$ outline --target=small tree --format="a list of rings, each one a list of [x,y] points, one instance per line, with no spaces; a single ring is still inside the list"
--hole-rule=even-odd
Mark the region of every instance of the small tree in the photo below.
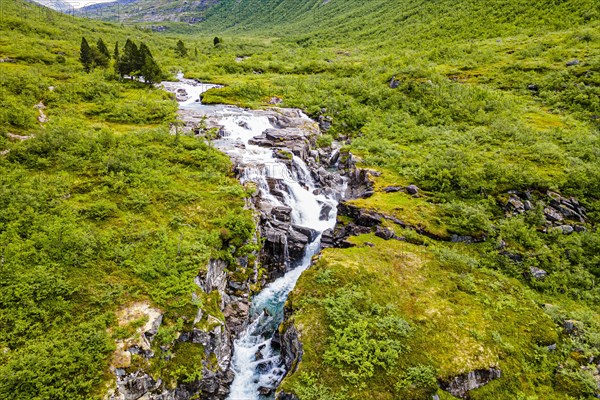
[[[188,52],[182,40],[180,40],[177,42],[176,53],[179,57],[183,57],[187,56]]]
[[[114,60],[117,61],[119,60],[119,47],[118,42],[115,42],[115,46],[114,50],[113,55]]]
[[[223,43],[223,40],[221,38],[217,37],[216,36],[213,40],[214,47],[215,46],[216,46]]]
[[[194,56],[197,60],[198,56],[198,49],[196,48],[194,48]]]
[[[85,71],[89,72],[93,69],[94,63],[94,58],[92,50],[84,36],[82,40],[80,48],[80,57],[79,59],[82,64]]]

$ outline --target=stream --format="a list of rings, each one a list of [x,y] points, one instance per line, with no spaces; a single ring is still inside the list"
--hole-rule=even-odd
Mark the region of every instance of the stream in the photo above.
[[[208,118],[218,122],[220,138],[213,142],[216,148],[229,155],[236,166],[241,183],[254,182],[260,192],[261,211],[277,208],[291,209],[289,216],[291,224],[305,229],[312,233],[302,256],[289,261],[284,275],[274,280],[252,299],[247,328],[236,338],[230,367],[235,374],[228,400],[255,400],[272,399],[276,389],[285,375],[286,369],[277,343],[273,343],[273,337],[283,319],[284,303],[304,270],[309,267],[312,257],[319,252],[321,235],[326,230],[335,226],[338,201],[343,193],[330,190],[322,190],[312,177],[311,171],[303,159],[295,155],[286,160],[276,157],[274,148],[252,144],[252,139],[271,129],[277,128],[267,112],[259,110],[247,110],[235,107],[202,105],[199,99],[201,93],[216,86],[185,79],[180,74],[178,82],[164,82],[160,85],[177,95],[181,112],[188,118],[195,118],[199,121]],[[294,111],[296,123],[304,121],[307,125],[315,123],[298,111]]]

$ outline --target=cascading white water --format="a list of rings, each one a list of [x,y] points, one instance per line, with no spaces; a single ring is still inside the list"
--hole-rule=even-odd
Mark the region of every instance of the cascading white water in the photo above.
[[[261,192],[261,198],[272,206],[287,206],[291,208],[292,224],[316,231],[314,238],[307,246],[303,258],[295,261],[294,268],[268,285],[253,298],[250,313],[250,324],[234,343],[234,352],[231,366],[235,374],[228,400],[255,400],[272,398],[268,394],[278,386],[286,371],[278,350],[272,346],[273,335],[282,321],[284,303],[302,273],[310,264],[313,255],[318,253],[322,231],[335,226],[337,200],[333,194],[318,194],[310,172],[303,160],[295,156],[291,159],[291,170],[286,164],[275,157],[272,149],[249,144],[249,140],[273,127],[266,115],[233,107],[211,106],[202,106],[198,100],[201,93],[215,85],[201,85],[178,76],[181,82],[164,82],[162,86],[173,92],[182,87],[191,98],[180,103],[181,108],[201,111],[205,115],[218,118],[223,134],[220,140],[215,141],[215,145],[237,161],[242,182],[254,181]],[[269,180],[275,179],[281,189],[275,197],[270,191]],[[323,215],[322,209],[331,210]]]
[[[231,386],[229,400],[251,400],[269,397],[259,395],[259,390],[263,389],[265,393],[277,387],[285,372],[283,363],[277,350],[271,346],[271,340],[276,330],[283,319],[283,307],[288,294],[294,287],[301,274],[310,264],[313,255],[318,252],[321,233],[335,225],[335,212],[337,203],[336,198],[313,194],[316,188],[306,165],[299,157],[292,157],[292,172],[288,169],[287,165],[275,158],[271,149],[248,144],[250,138],[260,135],[265,129],[272,128],[266,116],[255,116],[247,111],[224,117],[221,121],[227,134],[222,141],[229,142],[229,146],[221,147],[227,152],[236,156],[244,170],[241,180],[256,182],[264,199],[273,205],[284,205],[292,208],[292,224],[314,229],[317,233],[316,238],[308,245],[303,258],[298,262],[298,266],[270,284],[252,299],[251,323],[235,342],[232,364],[235,378]],[[277,179],[286,189],[279,198],[270,194],[267,178]],[[320,217],[323,204],[329,205],[332,211],[324,218]],[[237,142],[237,146],[230,145]]]

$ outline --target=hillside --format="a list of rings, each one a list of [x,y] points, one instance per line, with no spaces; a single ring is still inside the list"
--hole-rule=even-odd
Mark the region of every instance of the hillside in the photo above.
[[[224,33],[225,44],[185,70],[189,76],[230,84],[223,89],[206,94],[205,102],[229,102],[264,108],[273,97],[282,98],[284,106],[300,107],[325,124],[331,139],[350,139],[345,148],[360,156],[363,166],[383,174],[375,180],[374,196],[349,202],[364,212],[390,216],[376,232],[350,239],[356,248],[324,250],[313,269],[303,275],[288,304],[290,318],[282,333],[297,330],[305,352],[296,372],[285,379],[283,388],[301,399],[406,398],[452,397],[437,388],[473,371],[501,370],[501,377],[468,394],[473,399],[555,398],[559,399],[592,398],[598,390],[597,353],[598,305],[597,278],[599,180],[600,42],[597,4],[593,2],[395,2],[329,2],[224,2],[209,10],[201,31]],[[553,223],[547,208],[556,192],[577,198],[587,209],[586,219],[568,217]],[[359,223],[351,214],[343,214],[337,223],[354,230]],[[412,183],[421,189],[418,199],[403,190],[387,192],[388,187],[404,189]],[[381,329],[384,321],[397,323],[400,337]],[[409,243],[385,241],[386,228]],[[244,40],[250,32],[273,40]],[[381,314],[381,310],[395,310],[391,315]]]
[[[147,32],[71,17],[21,1],[3,2],[0,26],[0,399],[82,399],[103,398],[115,382],[114,367],[126,367],[131,360],[117,358],[125,340],[139,343],[141,330],[157,312],[165,313],[156,345],[171,343],[169,331],[195,318],[202,295],[195,296],[194,277],[222,252],[222,231],[228,227],[242,240],[252,232],[252,217],[244,208],[244,191],[230,174],[230,160],[198,138],[170,135],[170,124],[175,121],[176,102],[166,93],[135,81],[120,81],[111,66],[85,73],[78,59],[82,35],[93,45],[101,37],[112,50],[117,40],[123,46],[127,38],[148,44],[166,70],[164,53],[176,43],[156,38]],[[193,346],[184,350],[173,362],[162,362],[154,375],[173,385],[199,373],[205,355]],[[244,234],[230,227],[236,224],[249,228]]]
[[[323,134],[316,143],[327,155],[340,145],[338,163],[367,169],[374,186],[363,196],[341,204],[336,229],[325,234],[325,248],[299,280],[286,305],[286,321],[279,331],[284,341],[296,336],[304,351],[282,383],[281,390],[302,400],[401,399],[591,399],[600,395],[600,292],[596,283],[600,274],[600,7],[597,1],[482,1],[228,0],[213,3],[141,1],[127,5],[127,21],[168,26],[162,33],[61,16],[18,2],[17,7],[44,17],[36,24],[23,18],[19,8],[10,8],[1,23],[0,58],[17,61],[0,63],[0,86],[3,92],[0,132],[3,203],[0,230],[3,257],[0,325],[1,395],[17,398],[100,398],[104,394],[115,343],[140,330],[143,318],[118,328],[119,311],[133,303],[145,303],[167,312],[156,353],[170,359],[161,347],[189,327],[197,307],[211,311],[219,300],[196,291],[192,280],[211,258],[231,259],[229,240],[249,241],[253,222],[243,203],[251,195],[234,181],[227,158],[197,138],[168,135],[176,106],[166,94],[133,82],[119,81],[110,70],[84,74],[76,59],[81,35],[122,43],[129,37],[149,43],[164,70],[184,70],[186,77],[225,85],[202,95],[204,104],[235,104],[249,108],[298,107],[320,123]],[[130,374],[143,367],[173,386],[195,380],[204,356],[185,343],[173,349],[189,356],[170,364],[135,356],[124,369]],[[39,125],[35,105],[44,102],[50,122]],[[74,356],[73,369],[55,371],[67,354]],[[174,44],[181,38],[188,55],[177,55]],[[247,257],[256,248],[233,248]],[[13,138],[32,135],[36,138],[20,142]],[[194,24],[176,22],[200,17]]]
[[[77,15],[100,20],[118,22],[183,22],[189,24],[197,24],[205,21],[205,14],[206,10],[218,2],[218,0],[171,0],[167,1],[145,0],[119,0],[114,2],[103,4],[95,4],[83,7],[76,12]]]

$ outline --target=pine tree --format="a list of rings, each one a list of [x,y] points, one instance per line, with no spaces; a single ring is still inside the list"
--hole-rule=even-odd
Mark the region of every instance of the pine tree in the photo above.
[[[182,40],[180,40],[177,42],[176,53],[179,57],[183,57],[187,56],[188,52]]]
[[[122,77],[126,75],[131,75],[135,72],[136,62],[138,55],[138,50],[136,45],[128,38],[123,50],[123,54],[119,58],[117,70],[118,70],[118,74]]]
[[[119,60],[119,47],[118,42],[115,42],[115,46],[114,50],[113,57],[115,61],[115,62]]]
[[[194,56],[197,60],[198,56],[198,49],[196,48],[194,48]]]
[[[222,43],[223,41],[219,37],[215,37],[213,41],[214,46],[216,46]]]
[[[93,62],[93,66],[96,67],[96,66],[104,68],[108,67],[109,63],[109,58],[103,53],[95,46],[91,47]]]
[[[97,47],[99,51],[99,52],[106,56],[106,58],[110,60],[110,56],[111,58],[109,51],[107,47],[101,38],[99,38],[97,42]]]
[[[144,77],[144,81],[149,84],[153,83],[160,79],[162,72],[160,68],[153,58],[153,57],[147,45],[141,42],[139,50],[139,57],[141,64],[140,70],[140,74]]]
[[[93,67],[94,63],[94,59],[92,50],[84,36],[82,40],[80,48],[80,62],[82,63],[83,67],[86,72],[90,72]]]

